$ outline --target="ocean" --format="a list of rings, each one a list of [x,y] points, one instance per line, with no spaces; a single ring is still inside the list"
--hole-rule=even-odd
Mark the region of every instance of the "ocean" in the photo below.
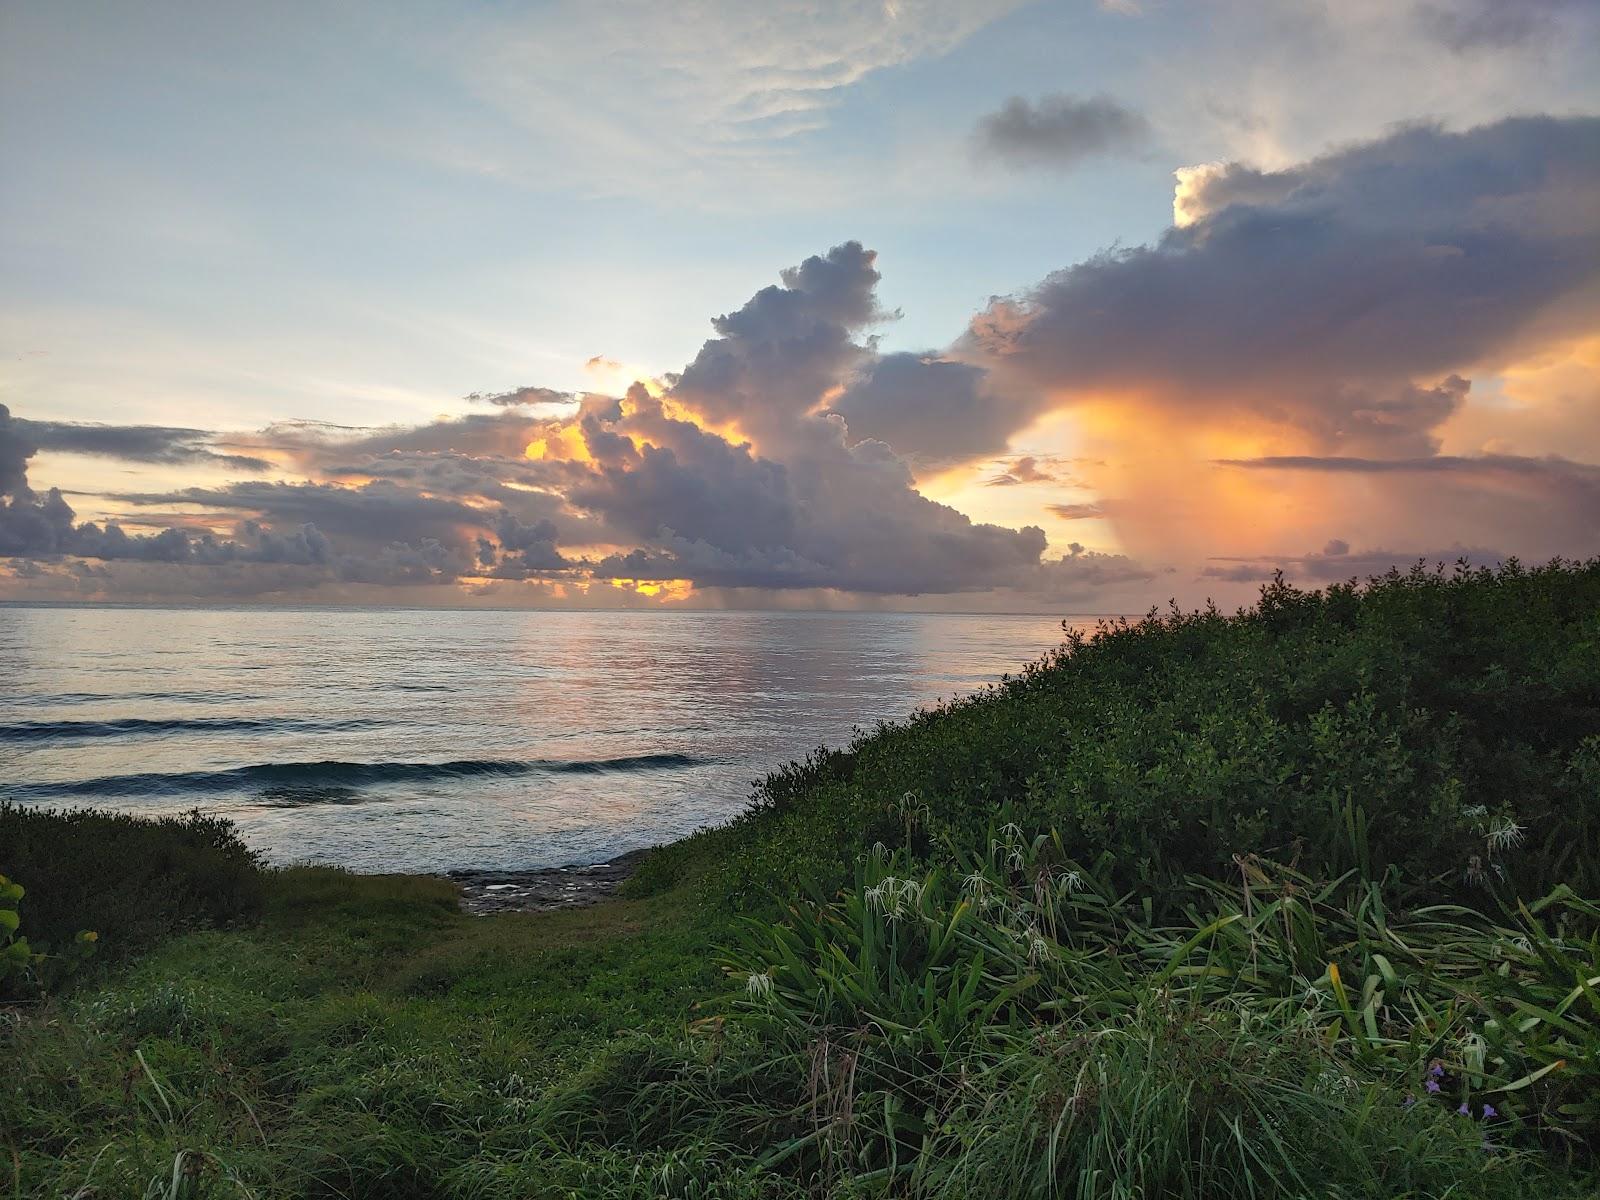
[[[254,608],[200,609],[0,606],[0,797],[31,805],[94,806],[154,815],[199,807],[227,815],[270,862],[317,861],[364,871],[506,869],[593,862],[632,848],[668,841],[741,812],[757,779],[822,744],[841,747],[857,729],[905,717],[920,705],[973,692],[1017,670],[1063,640],[1060,620],[1044,616],[735,612],[569,612]]]

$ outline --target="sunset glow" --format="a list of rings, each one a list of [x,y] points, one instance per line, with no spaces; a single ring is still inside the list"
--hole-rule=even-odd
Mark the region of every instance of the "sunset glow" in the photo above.
[[[470,35],[419,24],[381,36],[352,13],[346,63],[333,70],[302,23],[284,22],[241,51],[223,17],[193,28],[194,47],[152,34],[133,7],[87,24],[41,9],[14,18],[2,54],[6,109],[40,114],[38,134],[13,149],[0,215],[9,290],[0,341],[0,598],[464,604],[1140,611],[1154,600],[1244,602],[1276,569],[1310,582],[1425,560],[1575,557],[1600,551],[1600,117],[1600,84],[1581,48],[1600,30],[1586,5],[1483,10],[1481,0],[1409,0],[1254,21],[1241,5],[1201,18],[1170,5],[903,7],[817,17],[712,5],[724,43],[714,78],[666,13],[613,22],[581,7],[481,14]],[[313,122],[266,104],[241,76],[202,70],[209,38],[217,61],[303,64],[302,93],[333,106]],[[426,86],[393,74],[387,56],[448,46]],[[536,68],[518,57],[559,44]]]

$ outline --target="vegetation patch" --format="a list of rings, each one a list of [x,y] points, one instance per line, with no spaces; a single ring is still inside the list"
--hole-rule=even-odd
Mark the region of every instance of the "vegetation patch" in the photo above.
[[[1600,1180],[1600,563],[1411,573],[1309,594],[1275,583],[1248,613],[1173,613],[1104,627],[996,687],[790,765],[763,783],[744,817],[651,854],[617,900],[579,911],[464,918],[443,880],[241,867],[256,899],[192,913],[210,928],[140,932],[144,951],[103,976],[8,1010],[0,1024],[0,1131],[17,1195],[592,1197],[1593,1197]],[[19,920],[56,875],[30,880],[0,840],[0,870],[27,885]],[[62,930],[92,923],[59,897]]]

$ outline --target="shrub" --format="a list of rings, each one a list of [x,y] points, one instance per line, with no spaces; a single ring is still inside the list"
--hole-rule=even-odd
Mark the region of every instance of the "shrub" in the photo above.
[[[1259,854],[1329,878],[1357,866],[1379,874],[1392,865],[1408,886],[1479,903],[1515,893],[1537,897],[1563,882],[1587,896],[1600,890],[1600,562],[1525,568],[1422,570],[1304,593],[1280,581],[1265,588],[1259,606],[1229,617],[1213,609],[1104,624],[1091,638],[1070,631],[1065,646],[998,686],[860,736],[844,753],[820,752],[769,777],[740,821],[699,835],[670,858],[676,875],[703,864],[712,900],[757,908],[813,882],[828,889],[848,882],[857,856],[876,842],[920,854],[939,841],[972,842],[1005,804],[1027,825],[1056,828],[1079,853],[1112,854],[1117,883],[1181,909],[1186,875],[1229,875],[1237,855]]]
[[[51,953],[72,945],[80,931],[93,930],[107,955],[120,956],[174,932],[206,925],[223,925],[253,916],[262,904],[263,881],[256,854],[246,847],[229,821],[195,811],[179,816],[151,819],[87,809],[60,811],[0,803],[0,870],[27,886],[20,910],[33,948]]]

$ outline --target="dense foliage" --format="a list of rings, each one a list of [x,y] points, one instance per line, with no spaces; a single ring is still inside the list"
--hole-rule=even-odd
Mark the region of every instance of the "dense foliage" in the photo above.
[[[443,882],[300,870],[263,875],[267,909],[255,929],[192,933],[148,954],[110,981],[1,1022],[0,1161],[13,1157],[17,1195],[592,1197],[1452,1197],[1593,1197],[1600,1181],[1600,563],[1414,573],[1307,594],[1277,582],[1247,614],[1179,613],[1105,627],[990,691],[879,730],[772,775],[742,819],[654,853],[623,900],[585,912],[473,920],[456,913]]]
[[[257,915],[262,901],[262,874],[256,858],[227,821],[197,812],[152,820],[94,810],[54,811],[0,802],[0,869],[27,890],[17,906],[31,944],[40,951],[57,951],[76,942],[80,932],[94,932],[107,955],[116,958],[175,932],[207,925],[222,925]]]
[[[714,888],[749,906],[817,882],[844,883],[862,852],[877,843],[923,855],[938,844],[976,844],[1002,804],[1027,828],[1054,828],[1080,858],[1111,854],[1115,880],[1164,906],[1182,906],[1186,875],[1237,876],[1236,855],[1259,854],[1329,879],[1352,866],[1449,896],[1540,895],[1562,882],[1589,896],[1600,891],[1600,563],[1534,568],[1423,570],[1308,593],[1276,581],[1253,611],[1229,617],[1213,609],[1106,625],[1091,639],[1072,633],[1063,648],[999,687],[879,729],[841,753],[824,751],[767,779],[745,819],[670,848],[651,869],[660,882],[698,861],[716,862]]]

